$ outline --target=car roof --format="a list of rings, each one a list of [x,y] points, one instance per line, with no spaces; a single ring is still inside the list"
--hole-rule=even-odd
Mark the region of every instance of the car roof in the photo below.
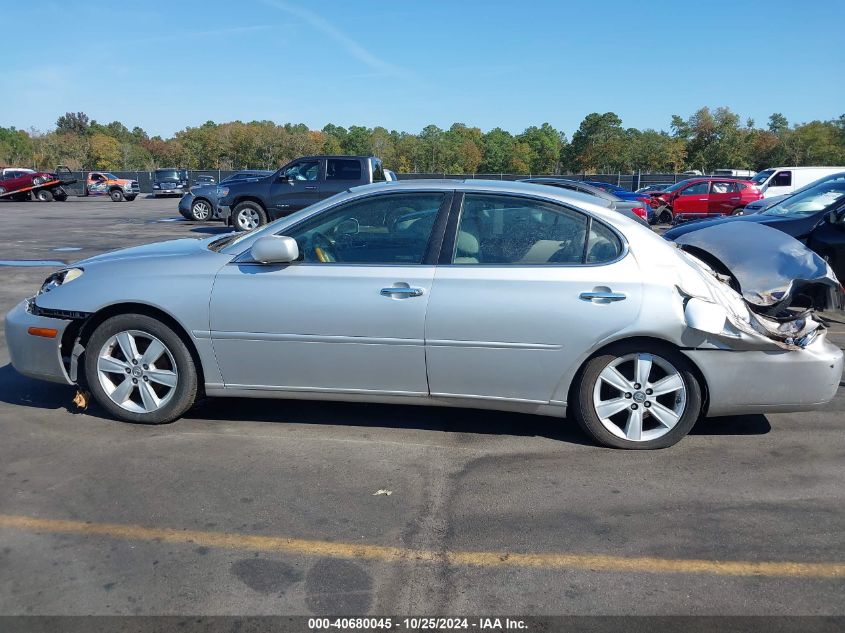
[[[473,192],[529,195],[571,204],[602,214],[616,213],[606,206],[597,203],[595,196],[565,189],[551,187],[539,184],[516,181],[507,181],[476,179],[410,179],[369,184],[352,187],[349,191],[353,193],[388,190],[392,191],[403,190],[452,190],[464,192]]]
[[[706,176],[692,177],[678,182],[701,182],[718,180],[716,181],[725,181],[727,180],[757,185],[747,177],[738,177],[726,175],[724,176]]]
[[[293,159],[289,162],[293,162],[293,160],[312,159],[370,159],[381,160],[376,157],[369,155],[310,155],[308,156],[303,156]]]

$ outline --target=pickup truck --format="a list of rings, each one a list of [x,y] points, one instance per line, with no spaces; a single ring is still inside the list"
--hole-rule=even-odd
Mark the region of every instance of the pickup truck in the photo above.
[[[389,180],[379,158],[368,156],[321,156],[298,157],[269,176],[231,183],[217,188],[219,214],[226,224],[232,226],[238,231],[249,231],[274,220],[292,213],[354,186]]]

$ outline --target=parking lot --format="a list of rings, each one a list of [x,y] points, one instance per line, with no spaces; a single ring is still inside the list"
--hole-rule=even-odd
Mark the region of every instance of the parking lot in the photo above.
[[[275,400],[226,399],[202,402],[182,420],[157,428],[111,421],[94,406],[83,412],[73,404],[74,389],[23,378],[15,372],[0,334],[0,614],[575,614],[844,615],[843,508],[845,504],[845,389],[824,411],[703,420],[680,445],[661,451],[628,452],[594,447],[573,421],[485,411]],[[5,238],[0,244],[0,309],[4,313],[35,290],[55,267],[109,250],[176,237],[200,238],[225,231],[221,225],[186,222],[176,212],[177,199],[139,198],[132,203],[72,197],[65,203],[0,203]],[[845,318],[829,315],[832,340],[845,347]]]

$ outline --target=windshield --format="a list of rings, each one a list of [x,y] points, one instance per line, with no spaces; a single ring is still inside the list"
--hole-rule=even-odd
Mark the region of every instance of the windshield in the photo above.
[[[663,190],[664,193],[677,191],[679,189],[685,185],[688,181],[687,180],[683,180],[668,187]]]
[[[750,179],[758,186],[762,185],[764,183],[771,177],[775,170],[773,169],[768,169],[758,173]]]
[[[835,180],[827,181],[795,194],[763,211],[762,215],[782,217],[808,216],[819,212],[831,210],[845,200],[845,177]]]
[[[156,170],[155,175],[156,180],[175,180],[186,179],[187,174],[185,171],[171,170]]]

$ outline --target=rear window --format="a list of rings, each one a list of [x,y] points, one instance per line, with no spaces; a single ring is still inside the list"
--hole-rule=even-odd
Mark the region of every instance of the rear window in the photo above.
[[[377,160],[373,160],[373,182],[386,181],[386,177],[384,171],[381,161]]]

